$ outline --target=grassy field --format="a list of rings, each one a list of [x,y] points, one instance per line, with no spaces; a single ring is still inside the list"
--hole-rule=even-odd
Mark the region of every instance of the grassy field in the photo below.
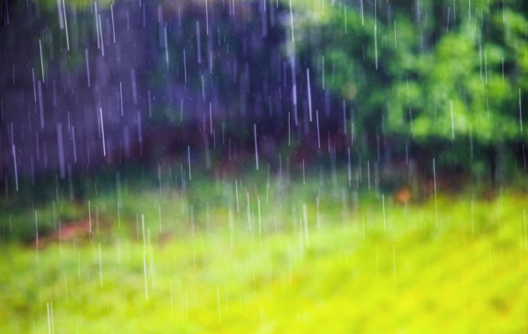
[[[132,192],[133,187],[90,195],[90,199],[71,203],[66,201],[1,216],[4,235],[36,231],[35,215],[43,233],[57,227],[60,220],[89,219],[91,229],[89,237],[49,243],[42,234],[38,248],[33,241],[22,242],[4,238],[0,247],[0,333],[7,333],[292,333],[525,333],[527,329],[528,286],[527,243],[524,210],[527,197],[505,192],[492,201],[458,195],[399,205],[391,196],[371,191],[355,191],[319,182],[303,184],[302,180],[285,187],[278,178],[269,184],[232,181],[197,181],[186,189],[145,187]]]

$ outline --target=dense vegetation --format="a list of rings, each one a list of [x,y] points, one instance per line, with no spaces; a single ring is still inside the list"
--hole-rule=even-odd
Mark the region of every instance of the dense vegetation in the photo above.
[[[522,101],[528,91],[527,68],[527,6],[521,1],[344,1],[247,1],[173,4],[162,0],[142,7],[132,2],[100,3],[98,9],[103,20],[107,56],[102,54],[94,31],[94,2],[64,1],[70,16],[70,51],[65,49],[67,37],[56,16],[56,3],[52,1],[27,5],[10,1],[11,25],[5,25],[3,44],[12,53],[6,53],[2,69],[2,87],[11,89],[15,68],[20,78],[14,87],[33,95],[32,71],[50,76],[49,81],[66,84],[64,74],[68,72],[68,84],[79,92],[71,97],[56,97],[56,89],[43,82],[44,113],[54,110],[53,122],[68,123],[69,110],[103,107],[107,114],[122,114],[124,102],[125,118],[106,116],[107,136],[121,154],[155,162],[171,154],[182,154],[188,145],[199,151],[208,168],[215,161],[224,159],[236,145],[239,151],[251,150],[254,123],[260,135],[271,139],[266,158],[271,161],[287,149],[335,147],[335,155],[345,158],[350,147],[353,161],[375,160],[377,164],[392,167],[405,157],[417,160],[421,168],[429,168],[434,157],[439,161],[438,170],[456,166],[477,179],[504,182],[517,169],[525,169],[525,144],[527,131],[523,129]],[[18,142],[21,169],[27,167],[31,156],[35,157],[33,136],[15,131],[11,134],[10,123],[24,121],[25,113],[13,113],[21,96],[6,97],[3,102],[6,118],[2,125],[3,171],[12,176],[11,141]],[[77,123],[79,151],[95,152],[92,161],[110,160],[99,152],[96,117],[88,123],[85,110],[84,123]],[[86,77],[85,53],[98,74],[91,78],[96,93],[84,92]],[[56,124],[42,129],[41,140],[56,141]],[[130,65],[135,67],[138,95],[131,98]],[[74,171],[82,171],[86,157],[79,153],[78,162],[72,164]],[[32,38],[29,48],[25,40],[15,37],[20,30]],[[115,12],[116,28],[110,26],[110,9]],[[39,58],[39,39],[43,42],[43,62]],[[207,133],[207,122],[213,123],[215,132]],[[122,58],[112,43],[127,52]],[[143,139],[134,129],[142,125]],[[30,60],[15,55],[28,53]],[[130,137],[126,152],[124,137]],[[137,45],[137,49],[126,49],[129,44]],[[72,123],[76,122],[77,114],[72,112]],[[117,97],[121,88],[124,97]]]
[[[527,131],[523,127],[522,99],[527,96],[528,87],[526,54],[528,21],[525,2],[519,1],[453,1],[335,2],[321,9],[324,4],[296,1],[299,8],[296,29],[296,48],[311,65],[311,73],[319,73],[317,84],[326,86],[350,108],[355,132],[361,148],[372,151],[375,146],[360,142],[378,133],[396,142],[388,145],[402,153],[402,147],[414,144],[416,151],[430,159],[442,155],[451,165],[457,164],[475,175],[504,176],[517,165],[522,166]]]

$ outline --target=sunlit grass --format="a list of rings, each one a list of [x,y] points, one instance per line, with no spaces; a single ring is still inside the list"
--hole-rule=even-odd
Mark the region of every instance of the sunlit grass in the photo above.
[[[94,229],[90,239],[51,244],[43,249],[15,243],[3,244],[0,254],[0,330],[6,333],[48,333],[48,326],[57,333],[96,333],[236,332],[319,333],[352,332],[447,333],[522,333],[526,329],[527,279],[527,242],[523,217],[525,198],[513,194],[503,195],[493,201],[475,200],[462,196],[453,198],[439,197],[436,211],[434,199],[418,204],[398,205],[388,196],[378,196],[373,192],[359,192],[356,203],[350,190],[344,200],[331,193],[317,192],[318,184],[295,183],[280,194],[278,186],[272,187],[267,197],[265,187],[240,187],[238,213],[234,185],[218,182],[209,188],[195,188],[186,192],[144,190],[136,193],[122,192],[119,227],[116,219],[118,195],[100,195],[91,199],[91,213]],[[247,210],[247,191],[250,195],[250,231]],[[99,209],[99,231],[95,227],[95,208]],[[307,221],[304,225],[303,203],[307,208]],[[145,217],[145,238],[140,215]],[[259,226],[258,199],[262,207]],[[316,201],[320,196],[319,219]],[[161,234],[159,221],[161,207]]]

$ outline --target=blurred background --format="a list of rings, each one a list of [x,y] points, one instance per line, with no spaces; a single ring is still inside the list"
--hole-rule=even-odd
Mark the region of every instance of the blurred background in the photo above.
[[[527,125],[522,105],[528,94],[528,3],[515,0],[394,0],[262,0],[116,1],[59,0],[0,0],[0,187],[0,332],[102,332],[161,333],[168,331],[197,332],[480,332],[526,332],[527,287],[525,202]]]

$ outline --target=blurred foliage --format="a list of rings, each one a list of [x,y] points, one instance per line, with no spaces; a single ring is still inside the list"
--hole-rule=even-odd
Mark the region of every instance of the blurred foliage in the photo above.
[[[330,1],[293,0],[266,4],[269,11],[267,34],[262,31],[258,11],[263,11],[259,2],[237,1],[237,15],[232,15],[220,1],[210,1],[208,20],[204,20],[204,3],[197,1],[180,4],[159,1],[146,8],[145,38],[151,43],[147,80],[149,87],[158,98],[152,101],[153,116],[148,123],[176,125],[187,141],[202,142],[203,136],[194,131],[187,135],[189,114],[181,101],[173,97],[186,94],[206,118],[209,106],[221,114],[212,121],[235,141],[242,142],[252,138],[252,124],[259,123],[259,134],[265,134],[274,141],[271,145],[281,147],[289,136],[285,115],[292,111],[289,65],[295,64],[300,118],[307,116],[301,111],[305,97],[306,69],[312,74],[312,99],[321,105],[324,91],[330,91],[333,100],[343,101],[348,117],[346,126],[354,137],[339,148],[343,152],[351,145],[353,156],[368,160],[379,154],[378,135],[383,137],[382,151],[390,149],[401,157],[408,150],[430,168],[432,157],[442,161],[444,165],[458,165],[478,177],[508,176],[523,158],[528,129],[521,129],[527,112],[522,113],[522,101],[528,97],[528,5],[521,1],[475,0],[468,4],[455,1]],[[84,53],[94,41],[93,12],[80,9],[91,4],[85,1],[66,1],[70,31],[71,52],[63,53],[66,38],[57,18],[57,2],[48,0],[34,5],[22,30],[6,29],[5,45],[14,46],[15,34],[28,34],[35,73],[41,72],[39,46],[42,39],[44,72],[84,71]],[[340,103],[333,103],[326,116],[321,113],[322,132],[342,130]],[[214,101],[211,107],[205,97],[204,88],[209,89]],[[97,5],[108,14],[110,1],[103,1]],[[20,11],[24,11],[23,3],[14,3]],[[52,61],[58,58],[62,60],[57,67]],[[6,77],[13,70],[6,67]],[[198,44],[202,50],[198,59]]]
[[[299,9],[294,16],[295,44],[301,55],[309,59],[312,67],[319,75],[318,85],[324,85],[343,100],[350,101],[354,107],[353,114],[358,132],[398,134],[405,141],[415,142],[425,148],[433,148],[442,142],[456,155],[459,163],[471,169],[471,164],[496,159],[496,151],[526,140],[528,131],[520,129],[527,112],[520,116],[520,99],[528,98],[527,55],[527,10],[523,1],[472,1],[470,5],[452,1],[340,2],[321,2],[320,8],[306,10],[301,0],[292,2]],[[472,160],[479,146],[484,152],[480,159]],[[314,10],[321,13],[325,15],[313,15]]]

